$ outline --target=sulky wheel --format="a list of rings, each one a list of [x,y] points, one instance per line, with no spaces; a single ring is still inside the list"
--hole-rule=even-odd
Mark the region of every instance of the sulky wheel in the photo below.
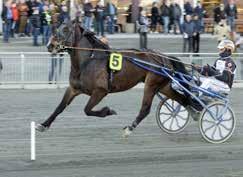
[[[202,112],[199,121],[199,126],[200,132],[205,140],[211,143],[222,143],[229,139],[232,135],[234,131],[235,127],[235,118],[234,114],[232,110],[229,106],[225,106],[225,104],[221,102],[214,102],[210,104],[209,104],[207,109],[205,108]]]
[[[175,134],[180,132],[183,131],[189,122],[189,114],[185,107],[181,105],[176,101],[171,99],[165,98],[159,103],[159,104],[157,108],[156,117],[157,123],[160,128],[164,131],[169,134]]]

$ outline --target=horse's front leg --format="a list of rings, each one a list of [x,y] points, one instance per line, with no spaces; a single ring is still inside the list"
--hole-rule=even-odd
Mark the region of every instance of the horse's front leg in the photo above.
[[[93,111],[92,109],[105,97],[108,93],[105,89],[99,88],[100,89],[95,89],[92,93],[88,102],[86,106],[85,107],[84,111],[88,117],[89,116],[104,117],[111,115],[116,115],[116,112],[113,110],[107,107],[103,107],[101,110]]]
[[[150,112],[153,99],[158,89],[158,85],[156,85],[150,86],[152,85],[145,84],[144,93],[142,104],[142,106],[138,115],[134,121],[133,122],[131,126],[127,126],[124,128],[123,137],[128,137],[132,132],[139,124]]]
[[[79,95],[81,93],[78,91],[74,90],[70,87],[68,87],[65,92],[64,96],[61,102],[57,107],[53,113],[52,113],[48,119],[41,124],[39,124],[36,126],[36,130],[40,131],[41,132],[45,131],[46,130],[50,127],[52,123],[60,113],[62,113],[65,108],[71,103],[75,96]]]

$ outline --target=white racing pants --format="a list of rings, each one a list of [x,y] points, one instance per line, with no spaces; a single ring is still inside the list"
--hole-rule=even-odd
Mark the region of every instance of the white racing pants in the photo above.
[[[224,93],[229,93],[230,91],[230,90],[229,86],[225,83],[216,79],[217,78],[209,77],[211,78],[205,77],[201,77],[200,80],[203,83],[199,86],[202,88],[207,90],[209,89],[215,92]]]

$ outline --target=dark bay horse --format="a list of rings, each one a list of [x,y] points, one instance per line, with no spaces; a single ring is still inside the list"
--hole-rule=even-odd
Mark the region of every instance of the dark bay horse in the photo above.
[[[92,110],[107,94],[124,91],[129,89],[141,82],[145,82],[144,89],[144,94],[141,108],[137,116],[130,126],[125,127],[124,131],[126,135],[130,134],[147,115],[149,114],[154,96],[158,92],[162,93],[168,97],[176,100],[183,105],[186,106],[188,101],[186,97],[172,90],[170,86],[170,81],[168,78],[159,76],[152,72],[142,69],[124,58],[122,62],[122,68],[119,72],[114,72],[112,82],[109,82],[109,73],[108,64],[110,53],[112,52],[107,51],[111,48],[97,39],[93,33],[85,30],[79,22],[67,22],[62,24],[61,24],[56,33],[51,38],[47,47],[49,52],[61,52],[65,49],[61,46],[66,46],[65,48],[69,54],[71,59],[71,70],[69,78],[69,86],[66,91],[62,100],[50,117],[41,124],[37,125],[36,129],[42,132],[48,129],[56,118],[72,101],[75,97],[81,94],[85,94],[90,96],[89,100],[84,110],[87,116],[105,117],[116,114],[116,112],[108,107],[104,107],[99,110]],[[183,64],[173,60],[168,60],[168,56],[164,56],[155,55],[155,51],[139,52],[131,48],[130,52],[121,50],[116,50],[124,56],[135,57],[147,62],[162,65],[172,69],[186,72]],[[90,50],[78,50],[82,48],[95,49],[104,49],[104,51]]]

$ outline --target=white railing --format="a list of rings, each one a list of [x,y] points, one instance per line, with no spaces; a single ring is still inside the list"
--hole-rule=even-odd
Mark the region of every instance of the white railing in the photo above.
[[[52,56],[48,53],[43,52],[39,53],[31,52],[26,53],[0,53],[0,61],[2,65],[2,68],[0,72],[0,85],[7,85],[16,84],[20,85],[33,84],[59,84],[68,83],[68,79],[70,67],[70,60],[67,54]]]
[[[70,58],[67,54],[52,56],[51,57],[50,53],[44,52],[39,53],[39,52],[12,53],[11,53],[0,52],[0,61],[2,65],[2,69],[0,71],[0,86],[13,85],[17,85],[23,88],[29,84],[41,85],[39,84],[50,85],[67,85],[69,76],[70,68]],[[209,64],[213,64],[216,58],[218,58],[218,54],[214,53],[203,53],[197,54],[183,53],[166,53],[169,55],[175,56],[180,58],[184,62],[189,63],[193,62],[202,65]],[[237,66],[236,80],[243,80],[243,53],[238,53],[233,56]]]

